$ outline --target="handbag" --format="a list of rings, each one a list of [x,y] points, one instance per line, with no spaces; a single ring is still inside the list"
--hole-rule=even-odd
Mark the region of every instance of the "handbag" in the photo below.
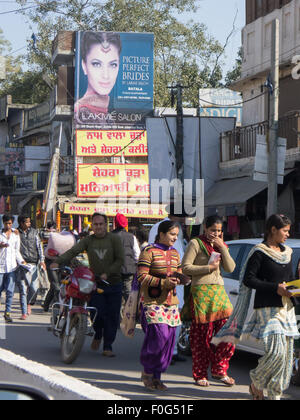
[[[120,328],[122,332],[125,336],[129,338],[133,338],[135,333],[135,329],[137,320],[137,314],[139,306],[140,296],[140,291],[139,286],[137,280],[137,274],[133,281],[132,289],[130,293],[127,301],[124,308],[122,322],[121,320]]]
[[[50,280],[49,282],[47,271],[40,267],[40,263],[38,266],[38,273],[39,287],[40,289],[49,290],[50,288]]]

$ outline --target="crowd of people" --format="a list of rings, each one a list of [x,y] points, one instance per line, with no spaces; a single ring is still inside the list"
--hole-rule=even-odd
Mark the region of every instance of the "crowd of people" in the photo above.
[[[265,399],[264,389],[267,389],[268,399],[280,399],[290,383],[293,370],[294,343],[300,336],[297,326],[295,311],[298,302],[287,287],[287,283],[295,278],[292,267],[292,250],[285,243],[289,235],[291,221],[283,215],[273,215],[266,221],[266,232],[263,241],[251,250],[240,274],[240,290],[237,304],[233,307],[225,290],[222,270],[232,274],[236,265],[223,239],[221,218],[217,216],[210,216],[205,221],[203,234],[192,238],[187,237],[184,224],[185,214],[176,215],[171,205],[168,218],[152,226],[148,239],[143,231],[138,233],[137,237],[128,231],[128,219],[120,213],[115,218],[115,231],[108,232],[108,221],[106,215],[95,213],[92,218],[92,233],[82,238],[66,252],[51,259],[45,258],[39,232],[31,227],[30,217],[19,216],[19,229],[13,230],[13,217],[4,215],[0,243],[0,293],[6,292],[5,322],[12,322],[11,309],[15,286],[20,290],[21,319],[25,320],[30,314],[40,285],[39,278],[41,272],[48,272],[51,285],[43,310],[48,311],[55,292],[60,288],[56,278],[52,278],[51,269],[67,264],[79,254],[86,253],[90,267],[97,277],[103,293],[93,295],[90,303],[98,312],[93,326],[95,333],[91,346],[92,350],[98,352],[103,345],[102,355],[106,357],[115,357],[113,346],[128,297],[133,287],[140,290],[138,305],[141,325],[145,334],[140,357],[142,367],[141,380],[149,391],[165,391],[167,387],[161,377],[171,364],[187,360],[176,351],[181,324],[181,313],[188,314],[191,321],[190,340],[192,355],[192,375],[196,386],[209,387],[209,369],[213,378],[230,387],[235,386],[235,379],[228,375],[228,369],[238,341],[246,334],[262,341],[266,353],[259,361],[258,367],[250,372],[251,383],[248,390],[254,400]],[[246,322],[252,290],[255,290],[254,312],[250,321]]]

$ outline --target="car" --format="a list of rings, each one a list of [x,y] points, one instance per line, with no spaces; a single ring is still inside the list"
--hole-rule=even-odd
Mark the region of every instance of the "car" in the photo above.
[[[229,248],[230,254],[236,263],[236,267],[233,273],[227,273],[222,269],[222,274],[224,281],[225,289],[233,306],[236,304],[239,294],[239,285],[240,287],[239,278],[241,269],[243,266],[251,249],[256,245],[262,242],[262,239],[246,239],[230,241],[226,242]],[[259,355],[264,355],[263,343],[254,339],[242,339],[237,346],[237,349],[253,353]],[[294,239],[288,239],[285,244],[293,249],[292,261],[293,267],[293,273],[296,274],[298,265],[300,258],[300,240]],[[246,322],[251,318],[253,311],[255,293],[252,293],[252,300],[250,306],[250,308]]]
[[[239,294],[239,289],[240,285],[239,280],[240,272],[244,264],[251,249],[256,245],[262,242],[262,239],[244,239],[242,240],[235,240],[226,242],[229,248],[230,254],[236,263],[236,267],[233,273],[227,273],[222,269],[222,274],[224,281],[225,289],[233,306],[235,307]],[[236,349],[260,355],[264,355],[263,343],[252,338],[247,340],[245,338],[237,344]],[[191,322],[185,322],[183,323],[178,343],[178,350],[185,355],[191,355],[189,336]],[[294,239],[289,239],[285,243],[293,249],[292,261],[293,267],[293,273],[296,274],[300,257],[300,240]],[[246,321],[249,321],[253,313],[254,301],[255,293],[252,293],[252,299],[248,316]],[[299,321],[299,329],[300,327],[300,319]]]

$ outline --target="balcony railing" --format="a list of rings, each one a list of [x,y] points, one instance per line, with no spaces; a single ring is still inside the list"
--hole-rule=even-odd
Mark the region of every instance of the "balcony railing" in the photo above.
[[[267,134],[269,124],[267,120],[250,126],[238,127],[234,130],[222,133],[221,138],[221,161],[224,162],[238,159],[254,157],[256,152],[256,141],[257,135],[263,135]],[[287,149],[290,149],[300,147],[300,111],[294,111],[279,119],[278,130],[278,136],[287,139]]]

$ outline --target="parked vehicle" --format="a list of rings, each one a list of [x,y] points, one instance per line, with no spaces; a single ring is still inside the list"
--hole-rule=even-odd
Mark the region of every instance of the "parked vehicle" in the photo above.
[[[241,269],[243,266],[251,249],[257,244],[261,243],[263,239],[247,239],[243,240],[238,240],[226,242],[229,247],[230,254],[236,263],[236,267],[233,273],[227,273],[222,270],[222,275],[224,279],[225,289],[230,299],[231,303],[235,306],[239,295],[239,278]],[[263,345],[259,341],[248,339],[250,340],[242,339],[237,346],[237,349],[253,353],[259,355],[264,355]],[[178,347],[181,352],[185,354],[190,354],[189,341],[189,335],[190,327],[189,323],[183,323]],[[300,240],[290,239],[285,243],[293,249],[292,263],[293,265],[293,273],[296,273],[300,257]],[[253,313],[254,299],[255,294],[252,292],[252,300],[250,306],[253,309],[249,311],[247,321],[249,320]],[[299,328],[300,326],[300,318],[299,320]]]
[[[251,249],[257,244],[261,243],[262,239],[246,239],[244,240],[236,240],[227,242],[231,256],[236,261],[236,268],[234,272],[230,274],[228,273],[222,272],[223,278],[224,278],[225,288],[232,303],[235,307],[239,293],[239,278],[241,269],[243,266]],[[244,339],[238,344],[237,349],[260,355],[264,355],[263,345],[258,341],[249,339],[249,340]],[[296,274],[298,263],[300,259],[300,240],[294,239],[288,239],[285,244],[293,249],[292,261],[293,267],[293,273]],[[247,321],[249,320],[253,313],[254,299],[255,294],[253,291],[250,307],[253,310],[249,310]]]
[[[63,362],[67,364],[73,363],[77,358],[81,351],[85,341],[86,336],[93,336],[92,328],[97,315],[97,308],[87,306],[93,292],[97,290],[98,293],[103,293],[103,289],[97,289],[96,279],[94,273],[87,267],[80,266],[73,270],[68,267],[53,269],[61,275],[61,287],[59,297],[59,302],[53,304],[52,309],[51,326],[49,329],[57,337],[61,338],[61,354]]]
[[[183,322],[178,340],[177,346],[179,352],[187,356],[191,356],[190,340],[189,335],[190,337],[190,332],[191,322]]]

